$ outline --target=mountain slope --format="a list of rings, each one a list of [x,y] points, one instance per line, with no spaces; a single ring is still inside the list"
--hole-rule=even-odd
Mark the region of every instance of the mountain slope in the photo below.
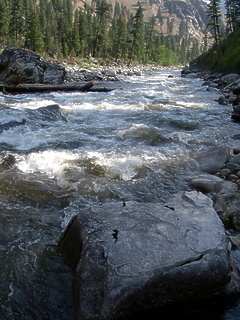
[[[182,32],[182,28],[187,29],[188,37],[197,39],[199,43],[202,43],[207,22],[207,17],[206,13],[207,7],[206,2],[202,0],[147,0],[140,3],[144,11],[144,18],[146,22],[154,15],[154,16],[158,17],[157,21],[156,28],[165,35],[174,35],[178,34]],[[135,0],[118,0],[119,3],[125,5],[131,12],[135,12],[138,7],[139,1]],[[93,0],[73,0],[75,5],[82,6],[86,3],[91,6]],[[111,3],[114,8],[116,0],[107,0],[107,2]]]

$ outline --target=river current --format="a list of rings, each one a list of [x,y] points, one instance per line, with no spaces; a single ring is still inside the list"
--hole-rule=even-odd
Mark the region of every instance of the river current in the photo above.
[[[147,72],[143,77],[125,76],[120,82],[116,82],[116,90],[109,92],[59,92],[12,95],[0,94],[0,268],[1,272],[0,291],[0,320],[73,320],[74,316],[71,283],[73,277],[72,270],[64,264],[63,259],[57,249],[61,234],[71,218],[78,213],[79,209],[95,204],[118,201],[163,202],[172,194],[182,190],[189,190],[187,178],[199,172],[194,157],[198,151],[220,144],[227,144],[233,147],[240,147],[240,142],[231,138],[239,132],[239,124],[231,121],[231,105],[222,106],[215,101],[219,95],[216,89],[207,90],[199,78],[181,78],[179,70],[157,70]],[[195,319],[237,319],[240,312],[240,302],[233,300],[220,308],[216,303],[212,309],[195,307],[191,312]],[[154,314],[152,319],[168,319],[167,315],[163,316]]]

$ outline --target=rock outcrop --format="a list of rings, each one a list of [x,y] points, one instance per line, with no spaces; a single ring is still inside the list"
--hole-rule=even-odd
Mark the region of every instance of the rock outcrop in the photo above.
[[[156,204],[129,202],[125,203],[110,203],[83,210],[72,220],[62,237],[60,247],[66,256],[70,264],[76,269],[73,286],[76,304],[76,319],[87,320],[113,320],[138,311],[164,306],[171,302],[180,302],[239,292],[239,275],[231,256],[228,243],[223,225],[212,206],[212,201],[201,193],[193,191],[177,194],[166,204]]]
[[[0,56],[0,82],[11,83],[13,84],[26,83],[57,84],[63,83],[65,74],[65,68],[56,64],[43,61],[41,61],[39,55],[29,51],[13,47],[6,47],[3,51]]]

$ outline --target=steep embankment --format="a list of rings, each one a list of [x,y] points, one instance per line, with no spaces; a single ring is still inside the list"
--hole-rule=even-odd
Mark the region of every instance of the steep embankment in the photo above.
[[[209,50],[201,55],[191,63],[193,63],[203,70],[210,70],[214,72],[220,72],[224,74],[230,73],[232,72],[240,74],[240,30],[236,30],[236,31],[230,34],[227,38],[223,40],[219,56],[217,53],[216,46],[214,46]]]

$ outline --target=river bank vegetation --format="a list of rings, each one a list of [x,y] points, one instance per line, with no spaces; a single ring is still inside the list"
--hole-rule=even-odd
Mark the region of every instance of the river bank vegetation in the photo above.
[[[213,72],[229,73],[234,72],[240,74],[240,4],[239,0],[226,0],[225,3],[226,12],[225,17],[226,24],[224,26],[224,30],[220,23],[221,12],[220,11],[220,0],[210,0],[208,7],[208,13],[209,21],[208,26],[212,32],[214,43],[212,47],[208,50],[201,54],[195,61],[201,69],[215,71]],[[223,33],[225,33],[225,37],[222,37]]]
[[[214,72],[220,72],[224,74],[232,72],[240,74],[240,30],[236,30],[231,33],[224,39],[221,42],[221,50],[219,54],[218,53],[216,44],[210,49],[206,52],[201,55],[197,58],[197,65],[202,69],[206,70],[210,70]]]

